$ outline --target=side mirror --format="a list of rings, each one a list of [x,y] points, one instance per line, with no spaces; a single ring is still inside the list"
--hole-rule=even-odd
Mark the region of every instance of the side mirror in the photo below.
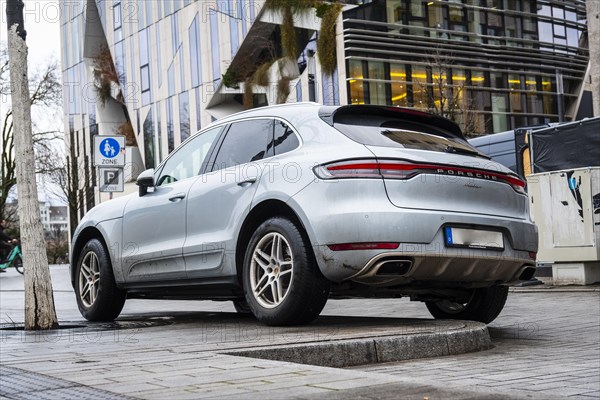
[[[152,168],[147,170],[146,170],[139,175],[136,181],[136,185],[139,186],[139,196],[141,197],[148,193],[148,187],[155,187],[154,176],[154,169]]]

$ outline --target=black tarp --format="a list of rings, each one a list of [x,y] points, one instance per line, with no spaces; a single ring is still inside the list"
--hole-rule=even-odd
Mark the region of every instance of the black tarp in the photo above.
[[[600,117],[560,125],[540,130],[533,130],[530,144],[534,161],[534,173],[545,172],[593,166],[600,166]]]

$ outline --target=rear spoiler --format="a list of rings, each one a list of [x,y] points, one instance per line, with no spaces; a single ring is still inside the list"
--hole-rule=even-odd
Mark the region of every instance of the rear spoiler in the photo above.
[[[379,116],[395,118],[400,118],[407,121],[415,122],[425,124],[442,129],[461,139],[465,139],[459,126],[455,123],[443,117],[420,111],[406,108],[386,106],[368,105],[348,105],[344,106],[324,106],[319,109],[319,117],[332,127],[337,117],[344,115],[362,115]]]

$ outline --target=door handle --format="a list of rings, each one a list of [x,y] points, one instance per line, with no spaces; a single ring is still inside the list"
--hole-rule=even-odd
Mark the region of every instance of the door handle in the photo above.
[[[237,183],[238,186],[243,187],[247,187],[251,185],[256,182],[257,178],[258,177],[252,177]]]
[[[169,198],[169,201],[173,202],[177,202],[185,198],[185,193],[179,193]]]

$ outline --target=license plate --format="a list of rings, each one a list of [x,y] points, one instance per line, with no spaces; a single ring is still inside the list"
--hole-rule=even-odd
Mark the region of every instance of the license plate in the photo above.
[[[486,249],[504,250],[504,240],[502,232],[484,230],[450,227],[445,227],[445,240],[446,246],[455,247],[464,247]]]

